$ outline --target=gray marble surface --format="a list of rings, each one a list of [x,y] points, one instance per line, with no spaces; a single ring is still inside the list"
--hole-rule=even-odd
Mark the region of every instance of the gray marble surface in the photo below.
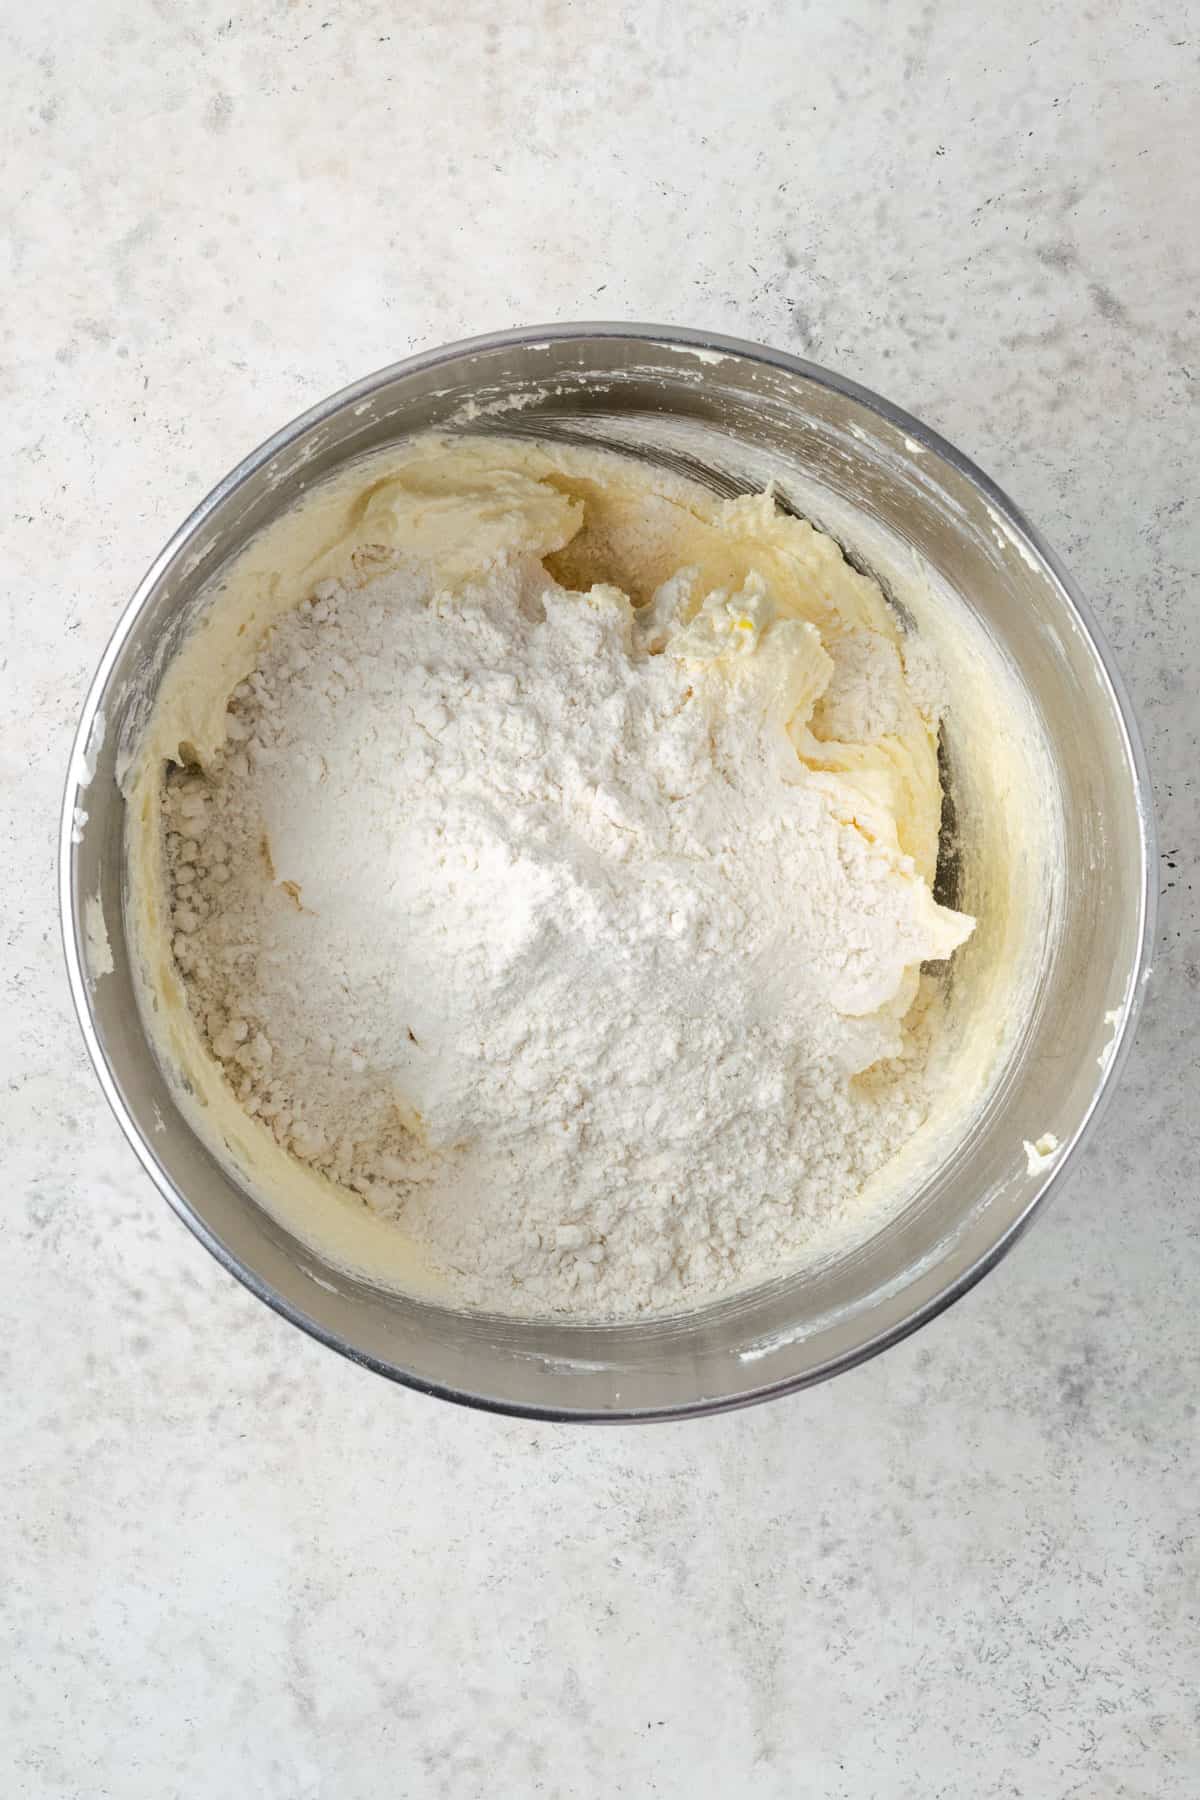
[[[1197,415],[1196,18],[1175,6],[1012,0],[1002,7],[540,4],[163,5],[154,0],[82,0],[0,17],[6,271],[0,417],[3,445],[0,1120],[3,1156],[0,1501],[0,1793],[25,1797],[661,1796],[823,1800],[1183,1800],[1200,1792],[1198,1001]],[[310,401],[413,348],[516,322],[605,316],[711,326],[804,352],[883,391],[961,443],[1030,510],[1090,593],[1133,689],[1153,764],[1162,829],[1161,932],[1150,1004],[1121,1093],[1061,1197],[1008,1261],[951,1313],[882,1359],[820,1390],[740,1416],[671,1427],[585,1431],[475,1416],[392,1389],[301,1337],[223,1275],[150,1190],[86,1067],[60,964],[53,881],[55,819],[73,718],[108,631],[137,576],[177,521],[241,453]]]

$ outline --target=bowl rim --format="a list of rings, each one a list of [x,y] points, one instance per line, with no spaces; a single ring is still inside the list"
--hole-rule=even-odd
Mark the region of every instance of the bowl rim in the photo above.
[[[1157,909],[1155,820],[1148,761],[1126,687],[1103,633],[1073,577],[1022,510],[973,460],[920,419],[851,378],[793,354],[734,336],[682,327],[618,321],[581,321],[517,327],[456,340],[385,365],[336,391],[297,415],[239,461],[185,517],[147,569],[117,619],[87,691],[69,755],[59,831],[58,888],[61,933],[72,1000],[87,1051],[109,1106],[139,1162],[170,1207],[224,1269],[280,1316],[337,1353],[409,1389],[483,1411],[545,1422],[622,1424],[707,1416],[739,1409],[806,1388],[864,1363],[932,1321],[965,1295],[1006,1255],[1043,1207],[1094,1128],[1127,1062],[1150,975]],[[576,1408],[509,1401],[429,1380],[357,1348],[288,1299],[228,1250],[162,1168],[120,1094],[94,1021],[74,885],[75,813],[79,791],[89,784],[87,751],[114,666],[138,617],[159,581],[217,507],[275,456],[351,403],[362,401],[398,377],[428,371],[466,355],[500,348],[599,338],[622,339],[661,349],[710,353],[777,368],[862,405],[922,448],[934,452],[972,484],[1007,527],[1046,566],[1073,610],[1108,688],[1133,776],[1142,861],[1134,964],[1129,994],[1096,1087],[1083,1118],[1016,1216],[992,1243],[907,1316],[806,1370],[727,1395],[645,1407]]]

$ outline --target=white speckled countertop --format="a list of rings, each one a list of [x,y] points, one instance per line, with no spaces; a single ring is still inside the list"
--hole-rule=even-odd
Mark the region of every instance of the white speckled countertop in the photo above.
[[[3,1301],[0,1328],[0,1793],[77,1800],[246,1795],[282,1800],[648,1795],[689,1800],[1191,1800],[1200,1790],[1198,1018],[1198,434],[1200,261],[1188,161],[1200,136],[1196,31],[1180,7],[1011,0],[1004,7],[727,5],[276,4],[254,8],[96,0],[45,10],[10,7],[0,28],[6,270],[0,422],[4,445],[0,1023]],[[1153,995],[1121,1093],[1064,1192],[1011,1258],[947,1316],[883,1358],[822,1389],[742,1415],[672,1427],[585,1431],[473,1415],[391,1388],[300,1336],[225,1276],[159,1201],[116,1130],[85,1062],[61,967],[53,883],[55,819],[73,719],[105,638],[136,578],[178,520],[241,453],[310,401],[413,348],[516,322],[601,316],[705,325],[802,351],[881,390],[956,440],[1025,505],[1090,593],[1133,689],[1158,786],[1163,892]]]

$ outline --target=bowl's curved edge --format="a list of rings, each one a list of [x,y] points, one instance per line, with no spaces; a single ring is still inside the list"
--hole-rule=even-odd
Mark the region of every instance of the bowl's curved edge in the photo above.
[[[225,1270],[282,1318],[351,1361],[414,1391],[476,1409],[537,1421],[619,1424],[711,1416],[798,1391],[865,1363],[938,1317],[974,1287],[1007,1254],[1047,1201],[1094,1128],[1125,1067],[1145,996],[1156,923],[1155,832],[1149,766],[1127,690],[1091,609],[1052,549],[1005,491],[938,432],[861,384],[803,358],[731,336],[657,325],[603,321],[548,324],[471,337],[402,359],[353,382],[299,414],[240,460],[186,517],[151,563],[116,622],[88,689],[69,755],[59,829],[57,882],[63,947],[72,1001],[89,1057],[108,1104],[140,1164],[173,1211]],[[350,403],[361,401],[398,376],[436,367],[470,352],[498,347],[597,337],[642,341],[661,349],[726,355],[776,366],[853,399],[952,465],[982,492],[1012,533],[1041,561],[1077,617],[1104,676],[1134,779],[1142,859],[1137,945],[1130,985],[1114,1041],[1087,1112],[1026,1204],[986,1251],[954,1276],[938,1294],[894,1325],[804,1372],[733,1394],[708,1396],[682,1405],[646,1408],[570,1409],[507,1402],[431,1382],[356,1349],[295,1305],[235,1258],[176,1189],[129,1113],[111,1075],[97,1032],[85,973],[74,879],[76,805],[89,783],[85,754],[113,667],[136,618],[159,580],[216,507],[291,443]]]

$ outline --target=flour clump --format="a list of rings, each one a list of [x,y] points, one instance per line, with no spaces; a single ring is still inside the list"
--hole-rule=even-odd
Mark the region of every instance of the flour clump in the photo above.
[[[263,634],[225,710],[223,743],[168,770],[163,788],[164,864],[173,951],[191,1011],[243,1110],[293,1156],[389,1219],[421,1246],[460,1300],[507,1311],[610,1318],[678,1308],[775,1273],[812,1251],[923,1120],[934,986],[921,965],[950,957],[972,924],[932,898],[940,808],[933,704],[906,679],[903,635],[874,584],[849,569],[830,540],[760,496],[724,503],[596,455],[581,474],[551,451],[441,445],[365,495],[348,541]]]

